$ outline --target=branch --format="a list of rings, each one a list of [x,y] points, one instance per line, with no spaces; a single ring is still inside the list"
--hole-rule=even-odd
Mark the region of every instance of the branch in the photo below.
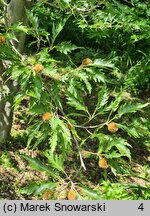
[[[81,161],[81,165],[86,172],[86,169],[82,156],[80,147],[78,142],[76,138],[73,134],[71,130],[71,132],[72,136],[75,143],[79,152],[80,160]]]

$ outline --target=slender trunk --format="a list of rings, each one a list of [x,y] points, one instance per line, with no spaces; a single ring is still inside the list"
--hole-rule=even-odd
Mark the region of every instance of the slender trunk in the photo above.
[[[0,143],[2,143],[8,140],[10,133],[12,124],[13,114],[13,110],[12,106],[13,102],[13,97],[12,93],[15,91],[16,87],[16,82],[11,80],[6,81],[7,77],[3,75],[2,77],[2,75],[5,70],[5,68],[1,60],[0,65]]]
[[[13,93],[16,91],[17,87],[17,82],[10,79],[6,79],[9,78],[5,76],[4,73],[6,69],[2,60],[0,60],[0,143],[6,142],[8,140],[10,133],[12,125],[13,117]],[[13,23],[23,22],[24,26],[27,22],[26,14],[25,12],[25,8],[30,8],[32,3],[32,0],[10,0],[12,1],[5,1],[9,3],[5,12],[7,12],[8,18],[9,19],[6,18],[6,28]],[[14,47],[17,51],[19,54],[23,53],[23,51],[25,43],[25,39],[26,35],[23,33],[15,33],[17,38],[18,42],[16,42],[12,41]]]

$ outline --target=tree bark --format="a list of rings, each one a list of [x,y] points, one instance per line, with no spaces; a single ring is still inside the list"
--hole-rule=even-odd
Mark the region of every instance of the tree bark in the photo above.
[[[0,60],[0,143],[2,143],[6,142],[9,138],[13,120],[13,94],[16,90],[17,88],[16,81],[9,79],[4,74],[6,68],[4,65],[4,61]],[[7,13],[8,17],[7,22],[8,26],[14,23],[22,22],[24,25],[27,24],[27,20],[25,11],[25,7],[29,9],[32,5],[32,0],[12,0],[6,2],[10,2],[9,3],[7,7]],[[22,54],[24,48],[26,35],[23,33],[15,33],[17,38],[18,42],[16,42],[12,41],[14,47],[18,52],[18,53]]]
[[[16,89],[16,85],[15,81],[10,80],[6,81],[7,77],[3,75],[3,73],[5,70],[5,68],[1,60],[0,65],[0,143],[6,142],[8,140],[10,133],[12,124],[13,116],[13,107],[12,109],[13,99],[12,94]]]

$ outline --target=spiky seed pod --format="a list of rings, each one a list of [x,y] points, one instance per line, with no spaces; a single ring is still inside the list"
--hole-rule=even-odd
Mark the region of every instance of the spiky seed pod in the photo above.
[[[92,60],[89,58],[85,58],[87,59],[83,59],[82,64],[83,65],[85,65],[92,64]]]
[[[76,200],[76,194],[75,190],[71,189],[70,189],[67,195],[69,201],[70,200]]]
[[[49,189],[47,189],[44,193],[42,197],[44,201],[45,200],[48,200],[52,197],[53,193],[54,192]]]
[[[105,158],[101,158],[101,160],[100,158],[98,163],[99,167],[104,169],[108,168],[108,164],[106,159]]]
[[[33,70],[36,72],[41,72],[44,68],[42,64],[37,63],[37,64],[34,65]]]
[[[6,42],[6,40],[4,36],[2,35],[0,35],[0,44],[4,45]]]
[[[48,112],[47,112],[42,115],[42,119],[45,123],[46,122],[51,118],[52,118],[52,114]]]
[[[119,128],[118,129],[118,125],[114,122],[112,122],[108,124],[108,132],[109,130],[112,134],[113,133],[117,132]]]

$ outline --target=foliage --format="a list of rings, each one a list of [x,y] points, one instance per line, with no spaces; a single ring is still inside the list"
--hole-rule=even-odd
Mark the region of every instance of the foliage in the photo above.
[[[32,183],[27,187],[20,190],[23,193],[29,194],[30,193],[41,194],[48,189],[53,190],[52,198],[66,199],[68,190],[75,190],[77,195],[77,199],[130,199],[143,198],[141,194],[134,197],[126,192],[127,186],[116,184],[110,184],[109,180],[109,175],[121,175],[126,173],[121,166],[122,160],[128,164],[132,159],[131,151],[133,138],[135,140],[141,137],[150,135],[146,127],[140,119],[135,119],[135,113],[139,114],[150,103],[143,103],[137,102],[137,98],[133,98],[129,91],[137,92],[141,90],[149,88],[149,57],[149,18],[148,0],[143,3],[137,0],[129,1],[94,1],[91,0],[87,1],[38,1],[31,11],[26,11],[30,26],[26,27],[20,24],[11,26],[4,35],[6,38],[6,44],[1,44],[0,55],[1,58],[12,62],[6,72],[7,76],[19,82],[19,89],[14,98],[14,106],[16,110],[24,99],[28,98],[29,108],[25,111],[28,118],[28,123],[27,133],[28,137],[27,148],[42,148],[42,154],[45,159],[43,162],[25,155],[21,156],[31,164],[33,168],[47,173],[50,179],[50,182],[43,182],[39,185]],[[88,173],[89,160],[93,162],[96,168],[101,169],[102,175],[99,177],[105,179],[101,186],[107,193],[98,192],[99,186],[93,191],[89,188],[84,186],[81,181],[76,184],[78,175],[84,175],[82,169]],[[36,52],[32,55],[28,54],[21,57],[12,47],[10,41],[15,39],[14,31],[25,31],[31,39],[28,41],[28,47]],[[107,159],[108,168],[98,168],[98,161],[103,158]],[[110,131],[108,125],[114,122],[118,130]],[[84,66],[83,60],[88,57],[92,62]],[[48,119],[43,120],[42,116],[47,112],[50,113]],[[133,190],[143,190],[137,186],[133,186]],[[75,171],[69,175],[71,165]],[[39,70],[35,69],[36,64],[41,65]],[[116,189],[118,194],[111,195]],[[94,176],[97,175],[95,170]]]

